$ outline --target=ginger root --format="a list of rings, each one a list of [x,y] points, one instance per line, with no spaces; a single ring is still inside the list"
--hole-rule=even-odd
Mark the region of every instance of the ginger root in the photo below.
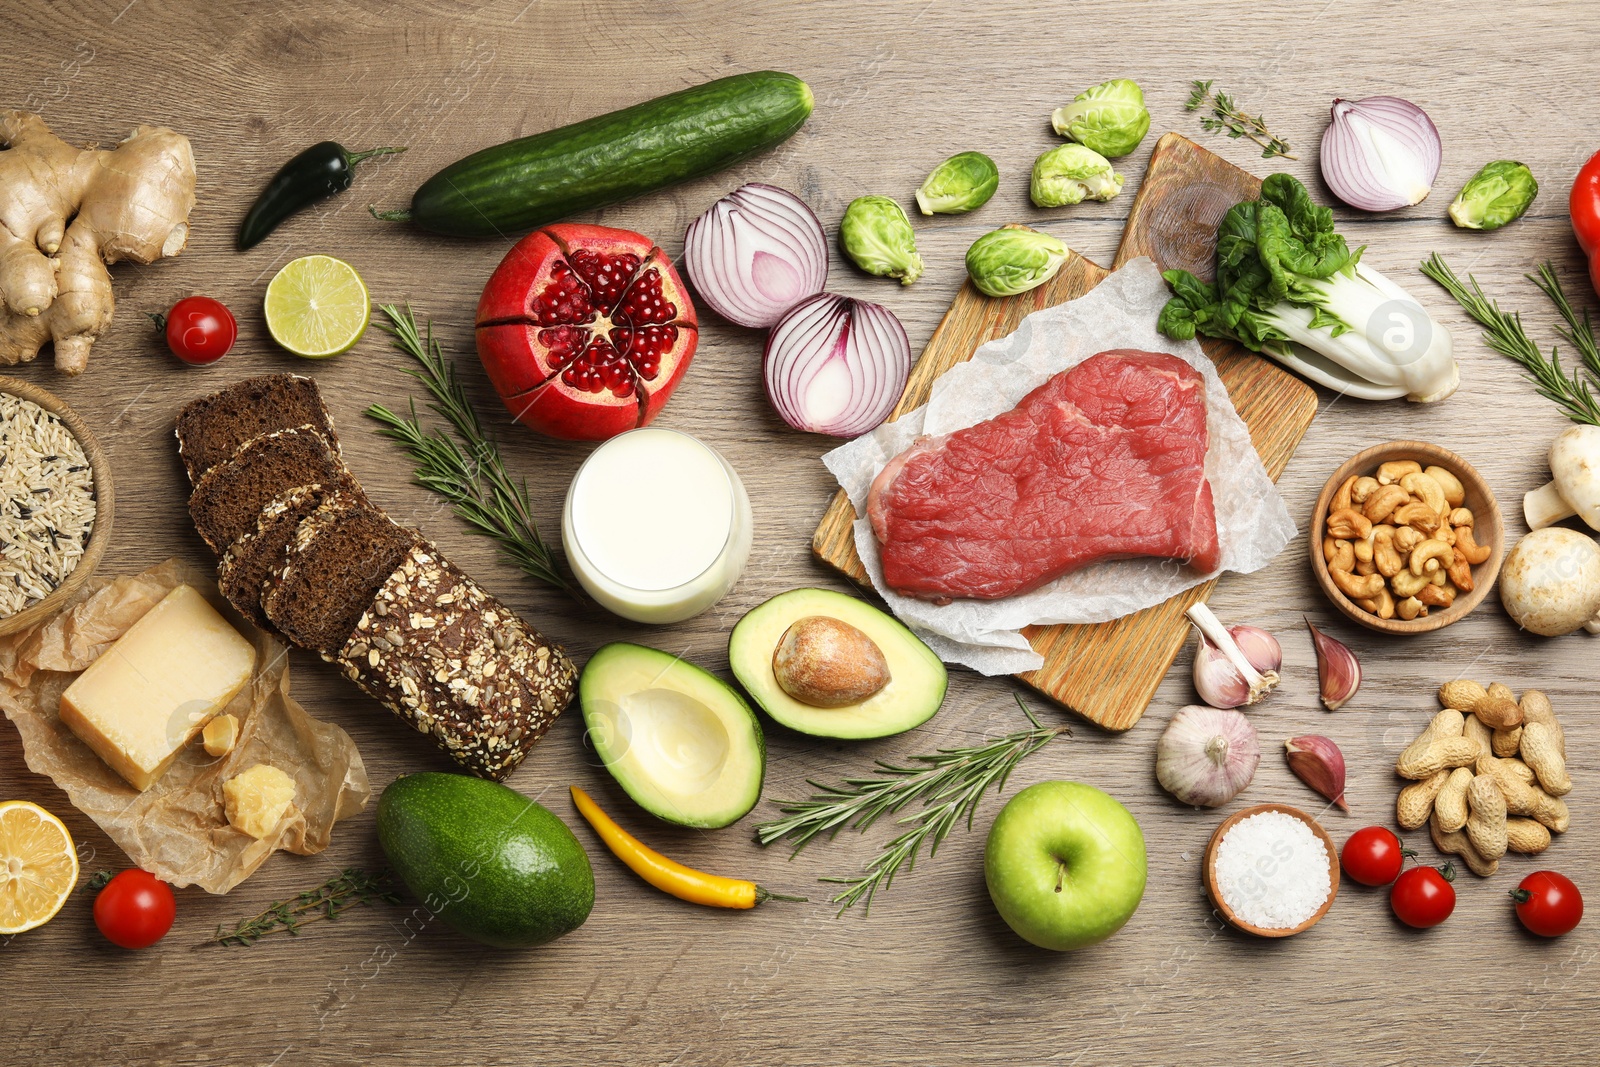
[[[141,126],[113,149],[76,148],[57,137],[37,114],[0,110],[0,243],[0,364],[34,360],[43,345],[54,343],[56,368],[73,376],[85,370],[91,346],[109,325],[115,305],[108,265],[127,259],[144,265],[182,252],[188,237],[188,216],[195,203],[195,167],[189,140],[167,128]]]

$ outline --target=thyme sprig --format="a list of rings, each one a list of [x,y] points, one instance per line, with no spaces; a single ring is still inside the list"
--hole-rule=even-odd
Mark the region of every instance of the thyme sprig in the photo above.
[[[325,883],[288,900],[276,902],[254,917],[240,921],[231,929],[219,924],[216,933],[203,944],[251,946],[264,937],[276,932],[297,936],[301,928],[316,921],[336,919],[350,909],[379,902],[397,904],[401,902],[386,872],[374,875],[357,868],[347,868]]]
[[[1600,425],[1600,405],[1589,383],[1576,368],[1569,374],[1562,366],[1557,347],[1552,346],[1548,358],[1527,333],[1519,313],[1502,311],[1497,302],[1488,298],[1470,273],[1465,284],[1436,252],[1420,266],[1422,273],[1443,287],[1472,318],[1485,328],[1484,341],[1491,349],[1520,364],[1538,392],[1561,407],[1573,422]],[[1586,315],[1580,320],[1568,302],[1549,262],[1542,266],[1536,282],[1555,303],[1570,328],[1560,334],[1578,348],[1591,372],[1600,374],[1600,352],[1591,361],[1587,351],[1594,349],[1594,338]]]
[[[991,786],[999,793],[1017,764],[1058,736],[1072,732],[1067,725],[1044,727],[1018,696],[1016,701],[1032,727],[977,745],[911,756],[905,765],[878,760],[872,777],[847,778],[838,786],[807,780],[817,792],[807,799],[776,802],[786,817],[757,825],[757,839],[764,847],[788,838],[796,854],[819,835],[835,836],[843,828],[865,831],[882,816],[896,814],[919,799],[923,808],[895,821],[905,829],[885,845],[862,873],[845,877],[825,877],[819,880],[846,887],[831,899],[840,906],[840,914],[859,903],[868,911],[877,891],[888,888],[899,870],[912,868],[925,843],[930,857],[963,816],[970,831],[977,806]]]
[[[365,413],[383,425],[379,433],[401,444],[415,464],[414,481],[451,503],[453,511],[475,531],[497,542],[508,558],[528,576],[548,586],[576,595],[576,590],[560,568],[550,547],[544,542],[533,518],[525,481],[514,480],[505,467],[498,446],[482,426],[454,369],[431,332],[431,320],[420,330],[412,309],[380,304],[380,310],[388,321],[377,324],[392,336],[394,347],[411,357],[417,365],[405,371],[420,382],[432,398],[427,406],[449,424],[450,432],[424,429],[412,398],[407,415],[399,415],[383,405],[372,405]]]
[[[1230,138],[1248,138],[1262,148],[1262,158],[1280,157],[1291,160],[1298,159],[1292,153],[1289,143],[1271,132],[1263,116],[1246,114],[1236,103],[1231,94],[1213,90],[1211,80],[1195,80],[1192,84],[1190,97],[1184,109],[1191,112],[1207,108],[1211,114],[1201,117],[1201,127],[1210,132],[1226,132]]]

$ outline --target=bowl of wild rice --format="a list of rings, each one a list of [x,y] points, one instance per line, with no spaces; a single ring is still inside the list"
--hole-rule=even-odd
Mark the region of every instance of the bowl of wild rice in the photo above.
[[[109,461],[77,413],[49,392],[22,380],[0,377],[0,636],[16,632],[47,618],[93,574],[111,533],[113,498]]]

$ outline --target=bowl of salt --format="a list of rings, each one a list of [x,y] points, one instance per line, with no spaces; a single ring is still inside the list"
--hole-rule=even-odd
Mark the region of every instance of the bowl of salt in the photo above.
[[[1203,859],[1203,878],[1208,897],[1219,914],[1234,928],[1259,937],[1278,938],[1296,935],[1312,927],[1325,915],[1337,894],[1340,877],[1338,854],[1333,840],[1311,816],[1293,807],[1279,804],[1260,804],[1240,810],[1222,822],[1209,840]]]

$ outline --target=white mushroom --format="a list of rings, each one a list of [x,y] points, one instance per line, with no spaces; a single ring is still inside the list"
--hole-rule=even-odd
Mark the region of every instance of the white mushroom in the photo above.
[[[1520,627],[1544,636],[1560,636],[1586,626],[1591,632],[1600,632],[1600,545],[1583,533],[1567,528],[1553,527],[1534,531],[1524,537],[1506,557],[1498,584],[1502,605]]]
[[[1600,426],[1573,425],[1558,435],[1549,450],[1548,461],[1553,478],[1551,482],[1525,495],[1524,512],[1530,530],[1539,530],[1577,514],[1591,527],[1600,531]]]

